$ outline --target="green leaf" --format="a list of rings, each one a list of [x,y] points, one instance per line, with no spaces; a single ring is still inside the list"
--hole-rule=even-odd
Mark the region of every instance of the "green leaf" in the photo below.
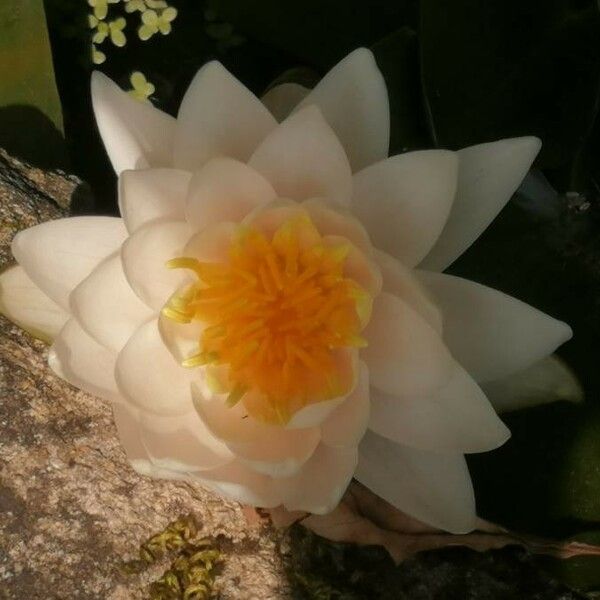
[[[10,152],[40,166],[64,166],[63,125],[61,106],[55,82],[51,53],[42,0],[2,0],[0,8],[0,144]]]

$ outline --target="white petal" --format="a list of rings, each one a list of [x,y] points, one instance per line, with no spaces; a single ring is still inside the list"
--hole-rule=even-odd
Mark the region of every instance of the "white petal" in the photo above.
[[[518,300],[493,289],[464,279],[448,275],[422,271],[419,276],[430,291],[442,311],[444,323],[444,340],[453,355],[477,381],[489,381],[503,377],[527,367],[551,353],[572,336],[572,329],[566,324],[557,320]]]
[[[174,357],[176,361],[180,363],[193,355],[198,353],[201,333],[205,329],[205,325],[197,321],[193,321],[189,323],[180,323],[165,316],[161,313],[159,317],[159,328],[162,340]]]
[[[292,111],[306,96],[311,91],[307,88],[297,83],[284,83],[275,86],[266,92],[260,99],[279,123],[287,118]]]
[[[551,355],[535,363],[531,366],[523,370],[501,379],[487,383],[482,387],[497,412],[505,412],[557,401],[581,402],[584,398],[584,391],[574,372],[556,355]]]
[[[233,159],[222,157],[211,160],[193,177],[186,203],[186,218],[197,230],[224,221],[239,221],[255,208],[265,204],[275,199],[276,194],[269,182],[261,175],[243,163]]]
[[[220,63],[214,61],[206,64],[198,72],[192,81],[182,101],[178,115],[174,154],[174,166],[193,171],[197,170],[209,159],[218,156],[228,156],[245,162],[262,139],[277,125],[275,119],[256,97],[226,70]]]
[[[456,153],[443,150],[425,150],[398,155],[375,164],[357,173],[353,179],[352,209],[369,233],[375,246],[397,258],[410,267],[415,266],[424,258],[434,245],[447,220],[455,196],[458,170],[458,159]]]
[[[192,230],[186,221],[160,221],[142,226],[124,243],[121,252],[124,273],[133,290],[144,303],[158,312],[177,289],[190,279],[190,275],[187,271],[180,269],[171,269],[166,266],[167,261],[183,255],[183,250],[191,236]]]
[[[280,491],[285,508],[289,510],[307,511],[316,514],[325,514],[332,511],[338,504],[353,476],[357,462],[357,448],[332,448],[321,443],[311,458],[297,475],[293,477],[273,480],[275,487]]]
[[[356,473],[356,479],[376,494],[400,510],[425,523],[452,533],[466,533],[473,530],[476,524],[475,503],[472,485],[466,463],[462,455],[445,452],[440,454],[411,448],[394,443],[371,432],[367,432],[361,443],[359,450],[359,461]]]
[[[112,405],[114,420],[121,445],[125,451],[127,458],[134,468],[136,463],[141,464],[150,463],[148,454],[141,441],[139,419],[140,417],[139,410],[125,403],[115,403]]]
[[[162,341],[156,320],[152,320],[139,328],[128,341],[118,356],[115,373],[120,392],[135,405],[145,410],[159,415],[176,416],[184,414],[193,410],[190,387],[195,371],[182,368],[175,360]]]
[[[341,141],[347,153],[353,172],[387,157],[389,148],[390,122],[388,96],[384,79],[376,64],[373,54],[365,48],[360,48],[348,55],[329,72],[306,97],[300,104],[299,108],[313,104],[317,105]]]
[[[122,172],[119,178],[119,209],[129,232],[132,233],[143,225],[159,220],[184,220],[185,210],[185,200],[191,177],[191,173],[180,169],[156,169],[130,170]]]
[[[222,467],[200,473],[190,474],[191,479],[200,483],[226,498],[243,504],[265,508],[271,508],[281,504],[280,493],[275,488],[273,479],[265,475],[260,474],[246,466],[241,461],[237,460]]]
[[[35,337],[50,343],[55,337],[69,318],[69,314],[60,307],[40,290],[27,275],[22,267],[15,265],[0,273],[0,313],[27,331]]]
[[[311,105],[293,114],[268,135],[252,155],[249,165],[264,175],[271,183],[280,197],[302,200],[314,197],[323,197],[342,204],[348,204],[350,198],[352,182],[350,167],[342,146],[318,109]]]
[[[230,222],[223,222],[203,230],[193,236],[188,242],[184,250],[184,256],[193,257],[203,262],[222,263],[227,263],[229,259],[229,253],[231,246],[233,237],[237,229],[238,225]]]
[[[115,253],[98,266],[93,272],[76,287],[70,297],[72,314],[87,333],[105,347],[115,352],[119,352],[123,346],[138,327],[153,316],[154,312],[135,295],[124,275],[119,253]]]
[[[68,295],[105,258],[119,248],[127,235],[122,219],[110,217],[72,217],[54,221],[46,222],[20,232],[14,238],[11,248],[14,256],[34,283],[47,295],[64,309],[69,310]]]
[[[371,390],[371,413],[369,428],[378,434],[401,444],[425,450],[467,453],[489,451],[501,445],[510,437],[510,432],[498,417],[483,392],[472,378],[456,363],[454,375],[437,390],[421,396],[393,396],[382,393],[375,389]]]
[[[285,426],[288,429],[293,429],[309,427],[316,427],[320,425],[342,404],[346,401],[345,396],[333,399],[310,404],[295,412],[291,418]]]
[[[323,443],[332,447],[356,447],[362,438],[367,428],[369,421],[370,404],[369,379],[368,369],[362,361],[359,365],[359,376],[357,385],[354,390],[344,401],[328,418],[322,425],[321,438]]]
[[[93,108],[99,131],[114,169],[118,175],[124,170],[163,166],[171,166],[175,122],[174,118],[149,104],[140,102],[132,98],[107,77],[98,71],[92,73],[91,86]]]
[[[280,426],[263,424],[250,416],[241,401],[233,407],[228,407],[223,396],[207,398],[202,394],[198,386],[192,385],[194,405],[200,416],[212,434],[226,443],[231,450],[251,468],[259,472],[275,477],[288,477],[297,472],[313,453],[319,442],[320,434],[318,428],[289,430]]]
[[[404,266],[401,262],[384,252],[375,249],[373,257],[381,272],[383,281],[383,290],[401,298],[405,302],[424,319],[441,335],[443,326],[441,311],[435,304],[431,295],[415,275],[413,270]]]
[[[475,241],[494,219],[511,197],[527,173],[541,146],[541,141],[534,137],[524,137],[503,140],[472,146],[459,151],[459,168],[457,192],[449,218],[436,244],[420,265],[424,269],[442,271],[453,262]]]
[[[394,395],[424,395],[438,388],[450,378],[454,371],[454,361],[436,331],[425,321],[406,303],[389,293],[383,292],[375,299],[372,317],[363,334],[369,345],[361,351],[361,357],[368,366],[372,385],[386,393]]]
[[[55,339],[49,352],[48,361],[49,365],[58,376],[75,386],[93,395],[112,401],[119,401],[119,394],[114,375],[116,354],[100,345],[82,329],[75,319],[71,319],[66,324]]]

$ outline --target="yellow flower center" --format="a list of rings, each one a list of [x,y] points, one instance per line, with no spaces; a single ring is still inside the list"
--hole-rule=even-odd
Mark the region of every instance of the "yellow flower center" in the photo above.
[[[265,405],[256,411],[263,420],[284,423],[301,407],[347,394],[352,381],[339,367],[339,349],[366,345],[360,333],[368,318],[371,302],[370,295],[353,280],[345,275],[345,263],[350,248],[348,244],[329,245],[321,236],[308,216],[303,214],[289,219],[277,228],[271,239],[257,229],[241,225],[233,237],[227,264],[205,263],[193,258],[176,258],[167,263],[169,267],[192,269],[198,280],[173,297],[162,311],[164,315],[179,322],[200,321],[204,327],[200,336],[198,353],[183,362],[186,367],[205,365],[227,365],[228,404],[233,405],[251,390],[259,393]]]

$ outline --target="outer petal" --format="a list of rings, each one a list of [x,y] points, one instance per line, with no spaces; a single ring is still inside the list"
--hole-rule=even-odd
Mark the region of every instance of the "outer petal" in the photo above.
[[[325,514],[332,511],[338,504],[352,478],[357,462],[357,453],[356,448],[332,448],[321,443],[311,458],[306,464],[300,473],[294,477],[274,480],[275,488],[280,491],[285,508],[289,510],[307,511],[316,514]]]
[[[454,361],[436,331],[407,304],[389,293],[383,292],[375,299],[372,317],[363,334],[369,345],[361,351],[361,356],[368,366],[372,385],[386,393],[394,395],[417,395],[422,396],[432,392],[448,381],[454,372]]]
[[[132,170],[122,172],[119,178],[119,209],[130,234],[144,225],[159,220],[183,220],[185,212],[185,200],[191,177],[191,173],[182,170],[166,169],[154,169]]]
[[[194,376],[193,371],[184,369],[175,360],[162,341],[156,320],[152,320],[139,328],[129,340],[117,358],[115,373],[118,386],[122,394],[134,404],[145,410],[159,415],[176,416],[193,411],[190,386]]]
[[[102,73],[96,71],[92,74],[91,87],[93,109],[101,136],[114,169],[118,174],[127,169],[136,169],[159,166],[170,166],[172,162],[172,152],[176,119],[147,103],[139,102],[132,98]]]
[[[344,146],[353,171],[357,171],[388,156],[390,126],[389,107],[387,91],[384,79],[376,64],[373,54],[365,48],[360,48],[351,53],[333,68],[306,97],[300,104],[299,108],[316,103]]]
[[[193,177],[186,203],[186,216],[189,223],[198,230],[223,221],[239,221],[252,210],[275,199],[276,194],[269,182],[261,175],[243,163],[233,159],[222,157],[211,160]]]
[[[137,297],[129,285],[124,275],[119,254],[115,253],[98,266],[71,294],[71,308],[73,315],[86,332],[98,342],[115,353],[119,351],[138,327],[153,316],[154,312]]]
[[[182,101],[178,115],[174,154],[174,162],[175,166],[193,171],[198,169],[209,159],[218,156],[228,156],[245,162],[262,139],[277,125],[275,119],[256,97],[227,71],[220,63],[213,61],[203,66],[198,72],[191,83]]]
[[[462,453],[487,451],[498,447],[509,438],[510,432],[498,417],[485,395],[476,383],[457,363],[453,376],[437,390],[422,396],[392,396],[382,393],[375,389],[371,390],[371,414],[369,426],[374,432],[395,442],[424,450],[458,452]]]
[[[119,395],[114,375],[116,354],[107,349],[99,344],[82,329],[75,319],[71,319],[66,324],[55,339],[49,352],[48,361],[49,365],[58,376],[75,386],[93,395],[112,401],[119,401]]]
[[[356,478],[376,494],[400,510],[425,523],[452,533],[466,533],[474,529],[476,524],[475,503],[472,485],[464,457],[460,454],[444,453],[440,454],[409,448],[392,442],[371,432],[367,432],[360,446]]]
[[[584,391],[576,376],[566,364],[557,355],[551,355],[539,361],[527,368],[504,378],[487,383],[483,386],[486,394],[497,412],[506,412],[555,401],[562,401],[581,402],[584,398]]]
[[[368,369],[362,361],[359,365],[359,375],[357,385],[352,393],[345,400],[343,404],[336,409],[322,425],[321,433],[322,443],[332,447],[356,447],[366,431],[369,420],[370,405],[369,378]]]
[[[477,381],[491,381],[523,369],[551,353],[572,336],[572,329],[566,324],[556,320],[520,301],[488,287],[460,278],[444,274],[420,272],[419,276],[432,294],[442,311],[444,322],[444,339],[453,355]]]
[[[287,118],[292,111],[306,96],[311,90],[297,83],[285,83],[275,86],[267,91],[260,99],[279,123]]]
[[[27,275],[22,267],[15,265],[0,273],[0,312],[5,316],[35,337],[50,342],[58,333],[69,318],[68,314],[37,287]]]
[[[12,253],[35,285],[64,309],[69,310],[68,295],[105,258],[119,248],[127,234],[122,219],[110,217],[73,217],[44,223],[22,231],[17,234],[12,243]]]
[[[292,115],[267,136],[251,157],[249,165],[267,177],[280,197],[302,200],[314,197],[324,197],[346,205],[350,197],[352,184],[350,167],[342,146],[318,109],[314,106],[310,106]]]
[[[175,290],[182,286],[190,277],[186,271],[179,269],[170,269],[165,265],[168,260],[181,256],[184,248],[191,236],[192,230],[186,221],[160,221],[146,225],[136,231],[124,244],[121,251],[124,273],[131,287],[141,300],[154,310],[159,311]]]
[[[540,149],[541,141],[534,137],[521,137],[468,147],[458,152],[460,163],[456,196],[449,218],[443,231],[434,247],[421,263],[421,267],[429,270],[442,271],[453,262],[479,237],[508,201],[523,179]]]
[[[456,153],[443,150],[425,150],[398,155],[375,164],[357,173],[353,179],[352,209],[369,233],[375,246],[399,259],[407,266],[414,266],[424,258],[434,245],[448,218],[456,190],[458,161]]]

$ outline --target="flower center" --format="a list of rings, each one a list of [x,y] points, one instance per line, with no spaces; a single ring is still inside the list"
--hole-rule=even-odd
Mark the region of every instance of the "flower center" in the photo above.
[[[330,245],[319,233],[308,216],[304,214],[289,219],[277,228],[271,238],[255,228],[241,225],[236,232],[229,250],[228,262],[223,264],[201,262],[194,258],[175,258],[167,263],[170,268],[189,268],[197,275],[197,281],[172,298],[163,310],[163,315],[184,323],[199,321],[204,325],[196,354],[184,361],[184,366],[227,365],[228,404],[234,405],[249,391],[258,391],[272,410],[262,412],[265,420],[273,420],[266,415],[273,414],[280,423],[285,423],[298,408],[349,393],[349,378],[340,372],[338,354],[341,349],[367,345],[359,333],[366,323],[371,302],[369,294],[343,272],[350,245],[344,244]]]

